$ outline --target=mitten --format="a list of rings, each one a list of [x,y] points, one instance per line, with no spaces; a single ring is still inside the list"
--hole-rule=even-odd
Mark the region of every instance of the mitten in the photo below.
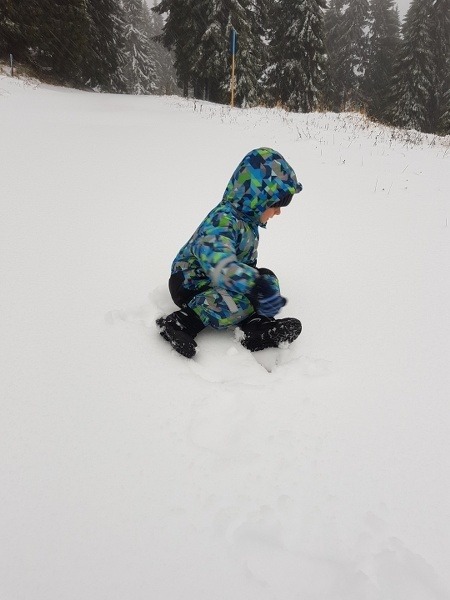
[[[260,276],[257,280],[253,289],[252,296],[252,302],[255,308],[255,310],[259,315],[267,317],[273,317],[287,304],[287,299],[280,295],[278,288],[271,284],[270,281],[263,276]]]

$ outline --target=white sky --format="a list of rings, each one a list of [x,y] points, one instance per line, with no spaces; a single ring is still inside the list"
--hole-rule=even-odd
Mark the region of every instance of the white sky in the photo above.
[[[403,19],[404,17],[405,16],[410,4],[410,0],[397,0],[397,2],[399,9],[400,14],[400,18]]]

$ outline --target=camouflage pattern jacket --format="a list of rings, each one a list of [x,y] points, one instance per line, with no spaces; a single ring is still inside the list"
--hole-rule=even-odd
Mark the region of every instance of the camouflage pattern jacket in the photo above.
[[[184,278],[183,287],[193,290],[208,286],[226,289],[230,293],[249,294],[259,273],[256,268],[259,233],[258,227],[266,227],[259,220],[265,210],[279,201],[281,196],[298,192],[302,189],[292,168],[279,153],[269,148],[258,148],[248,153],[237,167],[228,184],[221,201],[206,217],[186,244],[181,248],[172,265],[172,274],[181,271]]]

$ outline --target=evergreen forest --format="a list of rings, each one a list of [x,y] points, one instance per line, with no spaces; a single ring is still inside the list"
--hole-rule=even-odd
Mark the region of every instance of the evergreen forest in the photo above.
[[[361,111],[377,121],[405,128],[443,135],[450,134],[450,0],[413,0],[402,24],[394,0],[212,0],[154,0],[151,6],[144,0],[0,0],[0,60],[22,65],[41,78],[76,87],[104,92],[136,94],[178,94],[220,103],[229,103],[232,82],[236,106],[280,106],[290,111],[307,112],[320,110],[341,111]],[[232,53],[230,43],[233,30],[236,36],[236,52]]]

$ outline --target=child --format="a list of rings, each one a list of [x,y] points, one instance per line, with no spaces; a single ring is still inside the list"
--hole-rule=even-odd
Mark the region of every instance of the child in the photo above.
[[[298,319],[290,318],[275,320],[275,316],[287,302],[280,294],[278,279],[272,271],[257,267],[258,227],[265,227],[268,220],[281,212],[282,208],[290,203],[294,194],[302,190],[302,185],[298,183],[294,171],[279,153],[269,148],[258,148],[248,153],[237,167],[228,184],[221,202],[210,212],[186,244],[181,248],[172,265],[169,288],[173,301],[181,309],[156,321],[161,335],[178,353],[191,359],[196,352],[195,336],[206,327],[225,329],[239,325],[238,338],[243,346],[253,352],[291,342],[301,333],[301,324]]]

